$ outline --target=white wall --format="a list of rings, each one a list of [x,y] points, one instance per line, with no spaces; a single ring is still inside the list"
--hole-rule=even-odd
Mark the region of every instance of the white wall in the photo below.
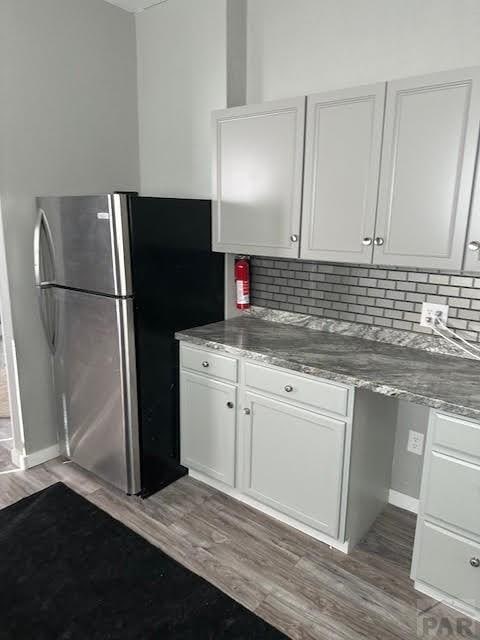
[[[136,16],[137,37],[141,194],[201,198],[209,198],[211,194],[210,170],[211,166],[210,114],[212,110],[226,107],[226,0],[171,0]]]
[[[480,2],[474,0],[249,0],[249,32],[248,101],[254,102],[379,81],[445,69],[480,64]]]
[[[54,445],[56,439],[49,357],[41,326],[33,280],[32,246],[35,212],[33,196],[38,195],[66,195],[108,192],[114,189],[138,189],[138,159],[135,32],[133,16],[100,0],[0,0],[0,191],[6,247],[9,292],[12,304],[12,323],[5,325],[7,346],[15,338],[18,357],[18,376],[24,424],[26,454]],[[12,364],[12,352],[6,354]]]

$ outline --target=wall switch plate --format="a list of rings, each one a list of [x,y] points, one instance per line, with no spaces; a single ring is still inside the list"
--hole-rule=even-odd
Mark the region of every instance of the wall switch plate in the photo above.
[[[435,319],[440,319],[446,326],[448,317],[448,305],[434,304],[435,303],[424,302],[422,305],[422,312],[421,316],[420,325],[426,327],[433,327]]]
[[[407,447],[407,451],[415,454],[420,456],[423,454],[424,442],[425,437],[423,433],[412,430],[409,430],[409,434]]]

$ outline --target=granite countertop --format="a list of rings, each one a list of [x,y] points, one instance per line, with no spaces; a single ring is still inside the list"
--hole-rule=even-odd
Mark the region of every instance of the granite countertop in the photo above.
[[[248,317],[240,317],[178,332],[176,339],[230,354],[312,375],[450,412],[455,414],[480,420],[480,361],[433,353],[417,349],[332,333]]]

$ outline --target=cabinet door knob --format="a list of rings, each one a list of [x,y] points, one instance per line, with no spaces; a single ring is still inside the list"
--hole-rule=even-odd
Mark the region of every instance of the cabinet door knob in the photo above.
[[[296,234],[292,234],[290,237],[291,242],[297,242],[298,240],[298,235]]]
[[[480,249],[480,242],[478,241],[472,241],[468,243],[468,249],[471,251],[479,251]]]
[[[244,408],[244,413],[245,415],[249,415],[251,414],[251,410],[248,408]]]
[[[234,407],[234,403],[230,401],[228,403],[227,401],[227,406],[229,409],[233,409]]]
[[[474,557],[473,556],[470,560],[470,565],[474,568],[479,568],[480,566],[480,558]]]
[[[376,237],[374,241],[374,243],[376,246],[380,246],[384,244],[384,239],[380,237]]]
[[[364,237],[362,241],[362,244],[365,246],[369,246],[371,245],[373,241],[371,237]]]
[[[210,366],[208,361],[204,361],[203,360],[202,365],[204,368],[208,368]]]
[[[293,391],[293,386],[291,385],[286,385],[284,388],[285,391],[289,393]]]

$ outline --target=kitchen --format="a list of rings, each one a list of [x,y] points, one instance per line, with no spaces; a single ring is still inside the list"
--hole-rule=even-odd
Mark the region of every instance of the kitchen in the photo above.
[[[226,204],[214,193],[214,249],[227,255],[227,317],[234,316],[233,256],[251,255],[251,291],[254,308],[221,328],[184,330],[178,336],[182,341],[182,383],[188,387],[187,418],[181,424],[182,451],[193,475],[215,450],[217,468],[210,467],[210,485],[252,505],[339,549],[349,551],[345,531],[351,531],[353,555],[356,539],[363,536],[386,501],[414,510],[418,504],[422,458],[405,450],[410,430],[426,435],[426,461],[444,482],[434,462],[461,461],[448,469],[465,470],[465,495],[473,498],[459,514],[425,511],[428,483],[421,483],[419,530],[473,550],[457,575],[442,562],[433,596],[458,606],[477,597],[478,579],[473,562],[478,556],[478,512],[475,508],[476,426],[475,344],[478,340],[475,205],[470,210],[478,136],[478,56],[472,35],[478,11],[471,3],[441,6],[379,8],[378,2],[326,4],[318,9],[308,1],[296,12],[286,3],[248,2],[248,18],[230,3],[225,26],[225,3],[207,3],[201,8],[173,0],[136,15],[140,143],[140,193],[144,196],[210,198],[211,117],[223,127],[217,170],[227,194]],[[449,306],[447,326],[468,342],[468,346],[447,333],[455,346],[419,326],[422,302]],[[330,473],[319,498],[304,479],[318,480],[315,455],[322,437],[310,426],[315,415],[329,435],[324,466]],[[186,40],[177,60],[186,75],[176,76],[157,47],[175,46],[180,32]],[[298,466],[298,441],[287,431],[290,423],[300,428],[310,463]],[[294,477],[275,467],[271,439],[279,437],[277,451],[285,466],[297,461]],[[281,629],[293,638],[305,631],[294,611]],[[192,420],[211,430],[199,443],[188,435]],[[322,616],[314,607],[306,616],[320,638]],[[87,180],[82,187],[65,187],[65,195],[96,192]],[[401,130],[395,118],[397,96],[405,100]],[[281,217],[266,225],[261,216],[247,217],[254,210]],[[317,329],[328,332],[310,358]],[[265,611],[274,585],[256,605]],[[260,444],[249,461],[247,438]],[[167,139],[176,140],[170,154],[161,153]],[[435,563],[427,552],[420,554],[432,572]],[[32,191],[36,195],[59,192],[41,186]],[[373,373],[361,362],[379,360]],[[472,352],[470,358],[461,358],[459,344]],[[252,418],[258,412],[265,417],[258,428]],[[389,164],[393,147],[397,149],[397,165]],[[259,151],[253,158],[246,153],[249,143]],[[452,422],[461,441],[451,442]],[[297,352],[288,354],[288,344],[300,344]],[[234,503],[250,522],[251,512]],[[248,484],[248,467],[258,485]],[[346,525],[355,511],[358,525]],[[264,320],[276,322],[268,334]],[[281,435],[269,431],[279,421]],[[354,492],[364,481],[370,490]],[[242,226],[242,205],[249,222]],[[262,325],[265,337],[254,339]],[[205,402],[212,412],[204,419]],[[279,617],[266,618],[277,627]],[[454,495],[444,502],[456,506]],[[248,128],[263,118],[263,126]],[[429,178],[415,183],[419,173]]]

